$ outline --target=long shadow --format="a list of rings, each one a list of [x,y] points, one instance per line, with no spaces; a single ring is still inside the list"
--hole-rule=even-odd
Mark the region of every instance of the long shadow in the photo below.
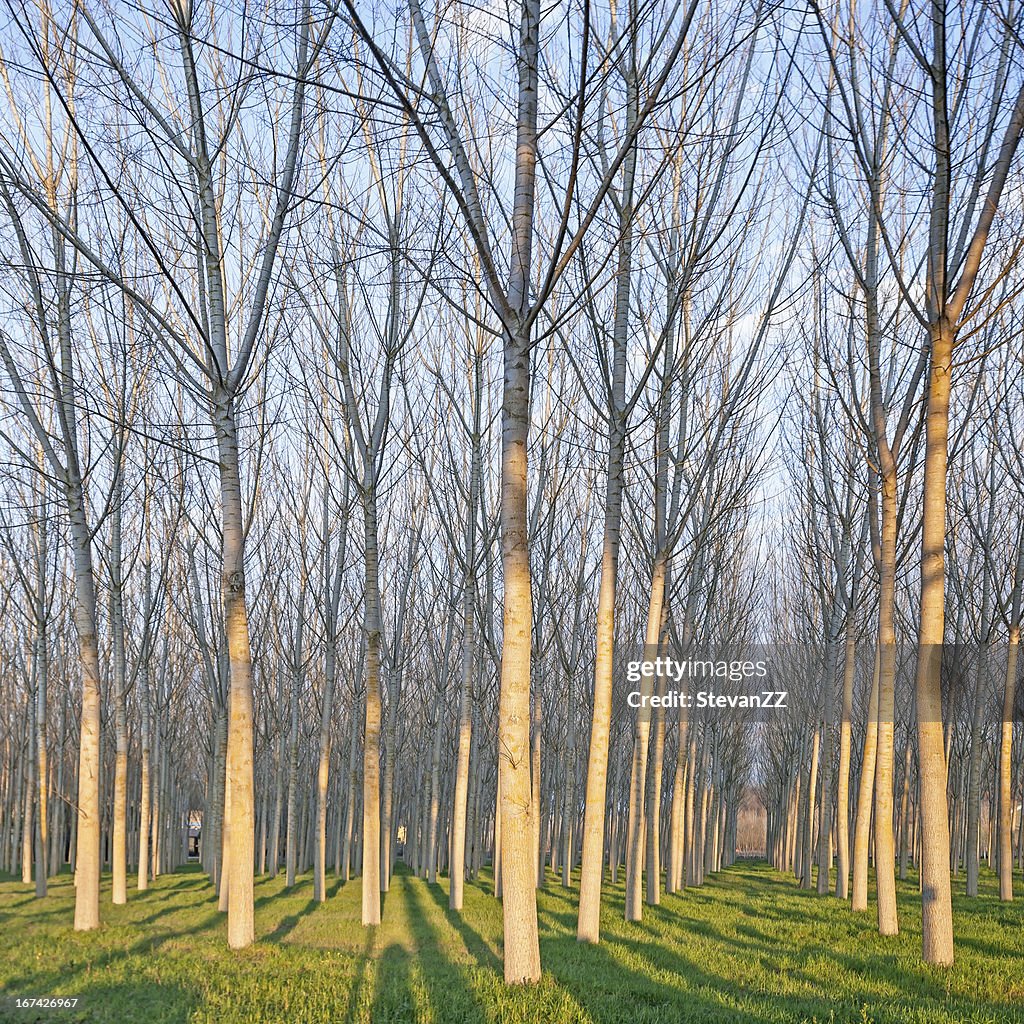
[[[70,964],[60,963],[50,970],[10,978],[6,983],[7,994],[23,991],[41,995],[67,991],[79,984],[82,977],[99,976],[106,967],[136,955],[150,955],[169,939],[174,937],[177,933],[164,933],[145,937],[130,945],[97,953],[89,951],[87,961],[71,960]]]
[[[575,917],[570,900],[566,914],[542,908],[542,914],[561,925],[561,934],[542,937],[542,957],[545,967],[596,1021],[620,1020],[623,1001],[632,1006],[637,1020],[705,1020],[751,1022],[767,1019],[756,998],[744,985],[707,969],[697,961],[678,952],[680,940],[689,935],[734,947],[738,955],[749,957],[753,943],[734,939],[699,915],[704,905],[715,901],[705,894],[687,892],[685,896],[667,896],[661,906],[645,907],[644,925],[624,926],[636,935],[606,928],[602,946],[581,945],[575,941]],[[606,914],[618,916],[624,908],[613,889]],[[661,980],[666,974],[677,980],[673,984]]]
[[[421,1015],[417,1014],[416,999],[412,976],[412,960],[409,952],[398,943],[391,943],[377,959],[375,965],[375,989],[369,1018],[375,1024],[398,1024],[420,1019]]]
[[[29,905],[35,901],[40,899],[33,892],[25,895],[21,900],[16,898],[12,900],[5,899],[3,903],[4,907],[15,908]]]
[[[481,1021],[487,1019],[486,1010],[475,991],[471,974],[473,968],[459,963],[445,951],[445,944],[439,931],[431,919],[432,911],[422,896],[421,884],[410,878],[403,883],[405,901],[412,937],[415,941],[419,969],[418,974],[433,1012],[433,1020],[458,1022]],[[470,942],[477,951],[470,950],[471,954],[491,967],[500,966],[482,938],[467,925],[464,929],[457,929],[465,942],[468,932]],[[439,892],[443,897],[443,890],[428,887],[435,902]],[[445,918],[454,922],[454,914],[450,917],[445,906]]]
[[[288,888],[283,888],[277,891],[267,893],[254,898],[254,909],[258,910],[268,905],[278,899],[284,898],[287,899],[291,895],[295,895]]]
[[[965,947],[986,957],[997,958],[1011,956],[1020,957],[1019,951],[1002,946],[971,936],[955,935],[955,947]]]
[[[372,955],[376,932],[376,928],[368,928],[363,949],[357,959],[355,970],[350,988],[344,1020],[345,1024],[354,1024],[359,1016],[360,1002],[366,983],[366,975]]]
[[[155,903],[158,907],[150,915],[136,918],[131,924],[153,924],[165,917],[171,917],[179,913],[197,910],[205,904],[216,908],[218,894],[211,888],[201,884],[174,888],[169,896],[162,896],[154,899],[149,897],[148,891],[137,896],[135,906],[142,904],[149,906]],[[213,914],[198,926],[189,926],[190,931],[200,930],[223,916],[221,911],[215,909]],[[133,903],[130,899],[129,906]],[[193,898],[184,899],[189,896]]]
[[[781,1019],[859,1021],[868,1012],[874,1020],[900,1024],[911,1011],[948,1015],[949,1019],[1024,1021],[1024,1008],[949,991],[945,978],[924,968],[907,973],[897,949],[868,948],[859,958],[831,948],[780,949],[778,939],[741,926],[754,941],[738,940],[706,922],[701,929],[687,920],[681,935],[678,921],[674,932],[670,929],[671,909],[662,905],[646,918],[643,934],[606,936],[607,951],[572,949],[567,937],[548,939],[541,948],[560,949],[577,967],[584,956],[603,964],[592,987],[579,985],[578,971],[563,972],[558,956],[545,953],[545,965],[598,1019],[615,1019],[615,1012],[594,1004],[601,985],[622,997],[642,999],[652,984],[649,974],[667,972],[679,978],[684,992],[670,989],[680,1020],[688,1020],[691,1010],[697,1019],[744,1020],[738,1004],[753,1007],[754,1019]],[[680,951],[680,939],[697,930],[717,944],[732,945],[740,962],[760,962],[766,970],[775,971],[804,986],[805,991],[771,993],[746,991],[741,971],[717,973]],[[781,961],[791,958],[825,957],[846,973],[853,986],[824,1000],[821,990],[822,974],[795,964],[786,968]],[[619,951],[625,952],[624,962],[650,965],[617,982],[612,979],[626,968],[614,954]],[[723,998],[711,1002],[700,994],[710,989]],[[792,924],[793,914],[781,918]]]
[[[137,919],[131,924],[142,925],[152,925],[166,917],[172,917],[182,912],[195,909],[195,903],[185,906],[171,906],[163,908],[146,917]],[[188,928],[189,932],[196,932],[204,930],[221,920],[225,919],[225,914],[215,908],[209,916],[197,924],[190,924]]]
[[[296,913],[284,917],[273,930],[264,937],[268,941],[281,941],[294,930],[303,917],[312,912],[318,905],[316,900],[311,898],[303,908]]]
[[[545,968],[572,997],[587,1015],[586,1019],[610,1024],[623,1020],[623,1006],[630,1006],[633,1020],[647,1022],[695,1021],[737,1024],[756,1024],[766,1019],[762,1012],[752,1012],[721,997],[723,979],[661,950],[645,949],[643,943],[626,941],[618,936],[604,938],[601,945],[580,945],[573,934],[542,937],[541,952]],[[650,969],[637,969],[637,959],[647,968],[653,967],[657,973],[673,975],[676,981],[669,983],[652,976]],[[624,963],[614,953],[624,949],[631,954],[629,963]],[[738,1002],[736,991],[725,992]]]
[[[446,920],[461,937],[471,955],[482,965],[502,970],[502,964],[491,948],[479,933],[468,923],[463,912],[452,911],[449,907],[445,891],[438,886],[426,886],[433,901],[438,907]]]
[[[65,905],[59,906],[40,907],[32,912],[32,919],[36,921],[66,916],[70,919],[73,909]],[[6,907],[0,910],[0,925],[9,921],[16,923],[22,919],[22,915],[9,912]]]
[[[73,985],[64,982],[52,989],[42,989],[35,985],[24,989],[8,989],[0,997],[0,1020],[20,1021],[24,1024],[43,1020],[53,1022],[102,1020],[145,1021],[149,1024],[187,1024],[199,1004],[196,994],[173,984],[146,984],[126,982],[113,984]],[[75,1007],[64,1009],[47,1009],[34,1016],[32,1010],[16,1009],[14,1001],[17,997],[37,996],[51,996],[64,993],[77,999]]]

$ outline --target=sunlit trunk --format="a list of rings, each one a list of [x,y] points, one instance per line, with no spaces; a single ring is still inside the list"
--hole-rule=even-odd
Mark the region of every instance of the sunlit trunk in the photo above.
[[[946,514],[946,482],[952,338],[947,324],[941,323],[932,331],[926,418],[926,444],[923,511],[919,640],[916,682],[920,784],[923,956],[927,963],[950,964],[953,960],[953,939],[949,856],[950,840],[946,783],[947,777],[941,699],[941,656],[944,633],[944,553]]]
[[[849,835],[849,786],[851,743],[851,728],[856,646],[853,615],[847,617],[843,681],[842,714],[840,729],[840,744],[837,786],[837,875],[835,895],[842,900],[848,899],[850,862]]]
[[[319,753],[316,786],[316,815],[314,845],[314,899],[322,903],[326,898],[326,871],[327,799],[329,780],[329,767],[331,750],[330,735],[337,670],[337,655],[333,638],[328,640],[325,656],[325,677],[318,745]]]
[[[150,873],[149,856],[150,852],[151,794],[150,735],[149,678],[149,663],[145,659],[140,669],[139,695],[141,708],[140,739],[140,786],[137,887],[140,892],[148,889]]]
[[[606,816],[609,737],[610,732],[615,630],[615,604],[620,546],[626,425],[625,408],[626,351],[632,266],[632,192],[636,163],[635,148],[624,159],[619,242],[608,418],[608,437],[602,550],[596,626],[593,704],[585,791],[577,938],[580,942],[598,942],[600,937],[600,910]],[[627,115],[636,116],[636,80],[629,82]]]
[[[865,732],[855,825],[853,867],[852,910],[857,911],[867,910],[868,868],[868,858],[875,775],[877,744],[879,690],[879,651],[876,647],[871,693],[868,705],[868,715]]]
[[[109,552],[111,568],[110,623],[112,638],[112,681],[114,710],[115,748],[112,853],[112,902],[116,905],[127,903],[127,795],[128,773],[128,739],[126,701],[127,674],[125,656],[125,634],[121,566],[121,513],[122,491],[120,476],[113,497],[111,536]]]
[[[35,836],[35,893],[38,898],[47,894],[48,858],[48,795],[49,781],[47,757],[47,730],[46,726],[48,675],[48,652],[44,617],[36,639],[35,671],[36,681],[35,743],[36,751],[36,778],[37,802]]]
[[[286,885],[290,887],[295,884],[297,864],[298,823],[297,818],[297,782],[298,753],[299,741],[299,693],[301,685],[302,673],[299,663],[302,657],[301,651],[295,651],[295,663],[291,676],[290,709],[290,729],[288,747],[288,770],[287,775],[285,861],[286,867]]]
[[[896,658],[894,621],[897,513],[896,473],[890,456],[886,454],[883,459],[881,506],[881,552],[879,600],[877,743],[875,765],[874,856],[876,873],[878,924],[880,935],[898,935],[895,877],[895,848],[893,830],[894,798],[894,739]]]
[[[1003,711],[1000,728],[998,777],[999,793],[998,860],[1000,901],[1013,901],[1013,839],[1012,750],[1017,666],[1019,653],[1020,627],[1017,621],[1013,621],[1010,630],[1004,691]],[[1022,548],[1022,561],[1024,561],[1024,548]]]
[[[463,642],[459,707],[458,743],[456,758],[450,861],[449,907],[453,910],[462,910],[466,868],[467,824],[470,758],[473,730],[473,680],[476,669],[477,654],[475,628],[475,526],[476,504],[474,498],[478,485],[479,468],[476,458],[478,446],[474,435],[474,449],[471,472],[470,503],[467,526],[466,577],[463,589]]]
[[[531,577],[528,544],[527,494],[527,444],[529,420],[529,339],[513,333],[506,335],[502,426],[501,523],[504,601],[499,718],[499,762],[501,805],[501,873],[505,943],[504,979],[511,983],[536,980],[541,976],[535,886],[536,875],[530,747],[530,689],[532,610]]]
[[[808,786],[805,794],[803,826],[803,833],[801,843],[801,873],[800,888],[811,889],[813,858],[815,802],[817,791],[818,764],[820,752],[821,730],[820,722],[816,722],[813,730],[808,771]]]
[[[246,600],[244,554],[244,529],[238,444],[233,401],[226,395],[216,395],[214,401],[214,417],[221,485],[222,579],[221,589],[225,632],[229,659],[229,694],[226,763],[230,789],[226,830],[230,836],[227,860],[223,867],[227,874],[228,894],[228,943],[231,948],[244,948],[255,938],[253,894],[254,856],[253,689],[250,642]]]
[[[646,836],[646,811],[645,804],[648,755],[651,721],[650,698],[654,690],[654,676],[645,674],[640,682],[641,706],[638,710],[631,768],[627,844],[625,920],[636,921],[642,920],[642,877],[644,861],[644,844]],[[661,626],[667,568],[665,551],[657,552],[653,569],[649,600],[644,658],[645,667],[650,665],[658,649]]]
[[[83,493],[80,482],[73,482],[66,488],[70,519],[76,599],[74,617],[79,643],[82,685],[78,780],[76,853],[75,858],[75,907],[74,926],[76,930],[89,930],[99,926],[99,898],[101,847],[100,820],[100,675],[98,642],[96,630],[96,607],[90,533],[85,518]]]
[[[362,925],[379,925],[381,918],[380,868],[380,756],[381,708],[380,673],[381,625],[376,495],[371,491],[363,490],[365,572],[364,579],[364,629],[366,640],[366,696],[363,759],[363,796],[361,841],[363,852],[362,877]]]

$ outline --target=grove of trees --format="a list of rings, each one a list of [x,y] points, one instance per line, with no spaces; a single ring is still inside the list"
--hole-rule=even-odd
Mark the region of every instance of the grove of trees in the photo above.
[[[794,884],[869,912],[869,872],[880,934],[899,933],[895,880],[919,871],[925,962],[954,961],[953,888],[977,897],[982,863],[998,873],[1000,900],[1012,901],[1024,862],[1024,764],[1019,649],[1024,602],[1024,40],[1024,9],[1013,0],[798,1],[458,4],[265,0],[256,6],[170,0],[151,9],[101,0],[7,0],[0,17],[0,865],[46,898],[48,877],[74,871],[76,930],[101,924],[100,872],[110,871],[115,905],[186,861],[192,825],[234,949],[254,942],[254,877],[312,871],[315,901],[326,901],[328,875],[361,887],[363,925],[377,925],[397,862],[432,882],[447,874],[451,912],[462,912],[465,881],[483,877],[503,904],[505,981],[541,977],[536,890],[548,874],[579,893],[578,940],[599,943],[603,885],[624,881],[627,920],[751,853],[794,875]],[[679,683],[628,663],[718,656],[757,650],[787,706],[745,715],[657,702]]]

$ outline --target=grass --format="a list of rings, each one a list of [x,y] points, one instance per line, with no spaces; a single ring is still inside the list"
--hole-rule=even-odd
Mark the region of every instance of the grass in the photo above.
[[[467,886],[464,915],[447,911],[447,882],[431,886],[401,869],[384,900],[384,923],[373,931],[360,927],[360,885],[329,883],[327,904],[314,904],[310,875],[288,890],[281,877],[256,881],[256,944],[237,954],[226,949],[226,923],[205,876],[192,869],[160,877],[147,893],[131,893],[127,907],[109,906],[109,878],[104,879],[103,927],[89,934],[72,932],[73,884],[67,874],[53,881],[46,901],[12,878],[0,883],[0,1019],[14,1022],[71,1021],[153,1024],[246,1024],[254,1022],[330,1022],[334,1024],[468,1024],[479,1021],[506,1024],[650,1024],[666,1022],[855,1022],[993,1024],[1024,1020],[1024,906],[999,904],[994,875],[984,872],[980,898],[955,897],[957,962],[950,970],[931,969],[920,962],[920,910],[915,883],[899,884],[900,936],[886,940],[875,934],[873,913],[854,915],[837,900],[798,890],[792,879],[758,863],[740,863],[705,884],[646,910],[643,925],[624,923],[622,885],[605,889],[602,945],[581,947],[575,940],[576,894],[551,882],[539,895],[543,981],[528,989],[506,989],[500,978],[501,912],[486,884]],[[16,1009],[14,996],[79,996],[74,1012]]]

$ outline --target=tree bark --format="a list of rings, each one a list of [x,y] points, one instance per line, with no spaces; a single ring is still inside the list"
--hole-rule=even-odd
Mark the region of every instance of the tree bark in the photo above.
[[[837,788],[837,874],[835,896],[843,900],[848,899],[850,863],[849,834],[849,785],[851,746],[851,728],[856,647],[853,617],[851,613],[847,618],[843,681],[842,714],[840,729],[840,746]]]
[[[226,766],[230,789],[226,830],[230,837],[228,856],[223,866],[227,876],[228,896],[228,943],[233,950],[248,946],[255,938],[253,892],[254,876],[253,680],[247,607],[244,556],[244,530],[238,441],[233,398],[222,393],[214,396],[213,408],[221,486],[222,568],[221,594],[229,663],[229,691]]]
[[[876,648],[871,694],[869,702],[863,750],[855,825],[853,871],[852,910],[857,911],[867,910],[868,863],[877,743],[879,689],[879,669],[880,651]]]
[[[381,919],[380,864],[380,743],[381,721],[380,660],[382,622],[380,604],[376,495],[365,487],[362,491],[365,560],[364,591],[364,628],[366,639],[366,698],[363,759],[363,798],[361,839],[363,851],[362,878],[362,924],[366,926],[379,924]]]

